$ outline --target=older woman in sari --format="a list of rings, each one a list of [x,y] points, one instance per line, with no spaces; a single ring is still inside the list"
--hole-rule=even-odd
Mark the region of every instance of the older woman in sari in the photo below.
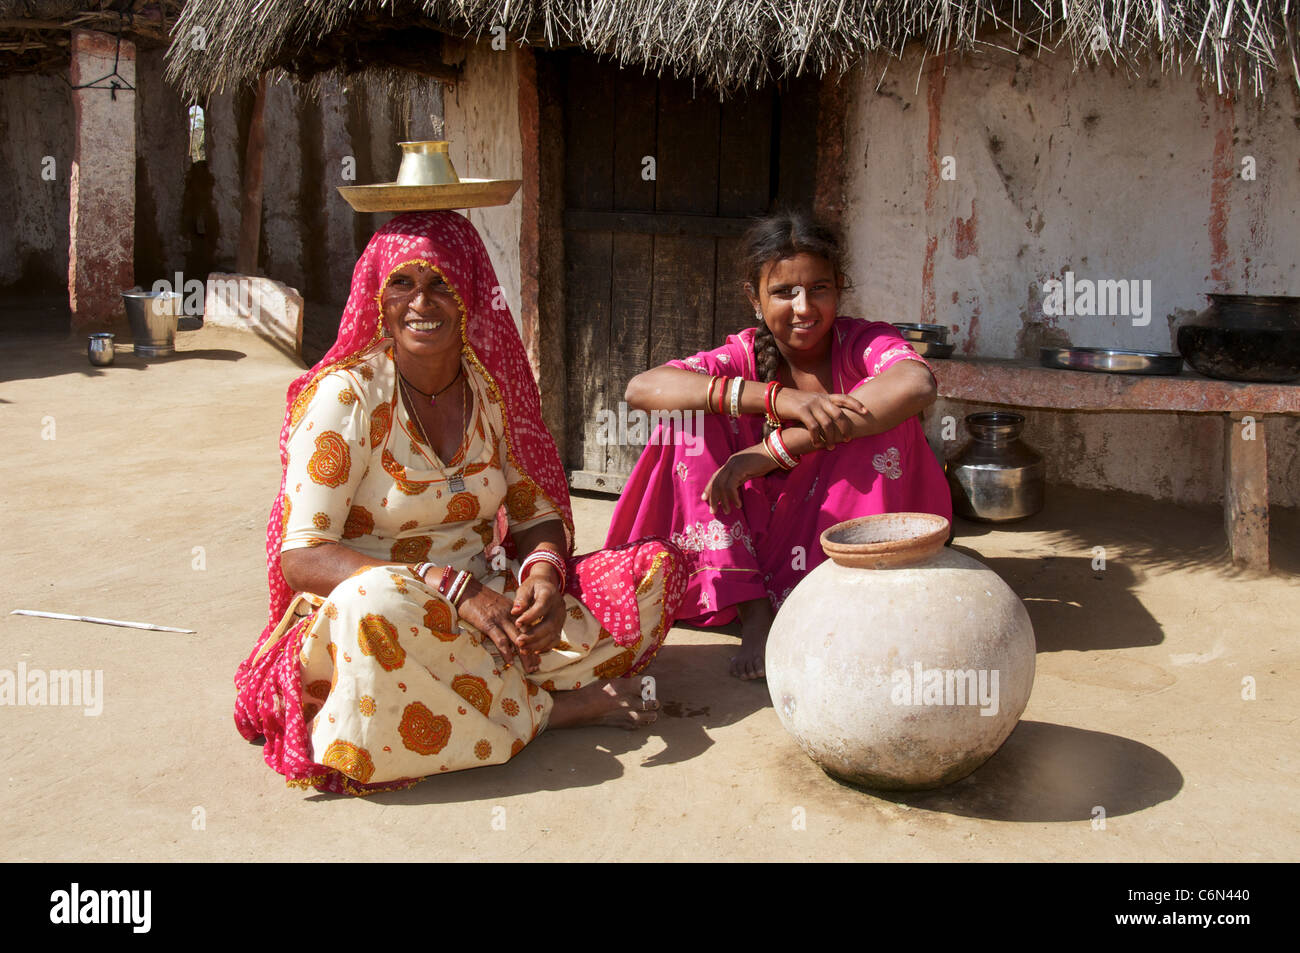
[[[266,737],[265,760],[293,785],[359,794],[408,786],[426,775],[507,761],[545,729],[597,724],[634,728],[653,722],[658,704],[634,683],[609,680],[641,672],[660,646],[686,585],[679,552],[670,544],[650,539],[574,560],[568,491],[553,441],[541,421],[538,393],[509,311],[492,304],[498,284],[480,238],[465,217],[449,212],[401,214],[376,234],[358,263],[337,343],[320,363],[292,385],[281,444],[284,479],[267,531],[272,617],[253,653],[239,668],[236,722],[245,738]]]

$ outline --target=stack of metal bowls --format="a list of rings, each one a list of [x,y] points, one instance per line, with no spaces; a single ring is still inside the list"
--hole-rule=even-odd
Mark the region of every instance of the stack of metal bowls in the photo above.
[[[953,352],[956,345],[947,342],[948,328],[942,325],[910,323],[895,323],[894,326],[905,340],[923,357],[938,358],[949,358]]]
[[[1211,306],[1177,331],[1177,345],[1181,354],[1196,371],[1208,377],[1233,381],[1283,383],[1300,380],[1300,297],[1223,294],[1208,294]]]

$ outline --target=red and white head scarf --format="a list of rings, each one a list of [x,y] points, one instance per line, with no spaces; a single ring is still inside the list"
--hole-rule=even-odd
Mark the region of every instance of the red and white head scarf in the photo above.
[[[503,401],[508,451],[517,467],[539,487],[562,514],[571,546],[573,537],[572,514],[565,476],[554,441],[542,420],[539,392],[518,333],[483,242],[473,225],[462,215],[449,211],[405,213],[394,218],[373,236],[355,267],[349,298],[341,320],[337,340],[321,361],[291,384],[287,396],[288,408],[279,441],[281,461],[285,465],[292,409],[299,396],[324,375],[364,353],[384,335],[378,296],[394,270],[414,262],[424,263],[439,272],[460,301],[462,348]],[[284,475],[268,524],[267,542],[270,618],[263,641],[281,618],[294,595],[280,569],[280,548],[283,536]]]

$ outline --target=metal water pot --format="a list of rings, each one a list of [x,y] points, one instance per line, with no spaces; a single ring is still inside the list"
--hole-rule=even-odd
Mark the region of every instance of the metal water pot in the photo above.
[[[969,519],[984,522],[1002,522],[1022,519],[1039,511],[1044,503],[1045,467],[1043,456],[1019,439],[1025,420],[1023,415],[1007,412],[987,412],[968,415],[964,420],[973,439],[946,463],[946,470],[955,512]]]
[[[449,156],[449,141],[411,141],[398,143],[403,153],[396,184],[403,186],[425,186],[455,184],[460,181]]]
[[[113,364],[115,355],[114,342],[115,334],[107,332],[98,332],[89,335],[87,352],[89,361],[93,366],[108,366]]]

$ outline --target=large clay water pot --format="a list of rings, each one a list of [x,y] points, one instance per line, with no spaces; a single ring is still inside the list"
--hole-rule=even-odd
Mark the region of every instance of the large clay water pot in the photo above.
[[[831,775],[872,788],[909,790],[938,787],[964,778],[989,758],[1012,732],[1029,699],[1035,670],[1035,642],[1029,617],[1020,599],[989,567],[945,546],[949,521],[931,514],[902,513],[871,516],[836,524],[825,531],[820,541],[830,559],[814,569],[793,590],[775,618],[766,648],[766,681],[779,719],[806,753]]]

